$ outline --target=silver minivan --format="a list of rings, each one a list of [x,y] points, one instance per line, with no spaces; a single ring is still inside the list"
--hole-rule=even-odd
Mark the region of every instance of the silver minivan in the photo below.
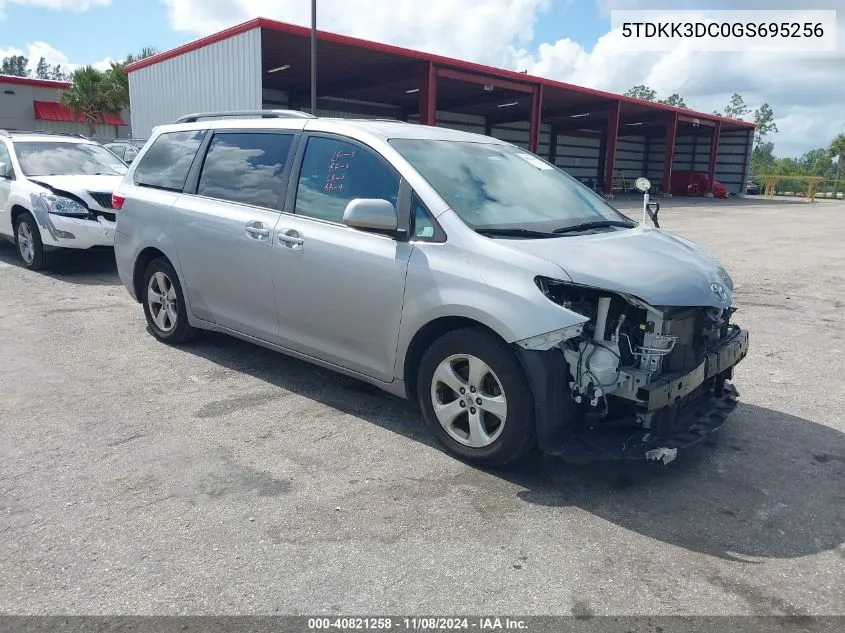
[[[113,197],[118,216],[115,249],[120,277],[132,296],[141,303],[152,335],[169,344],[186,343],[199,329],[224,332],[364,380],[398,396],[416,399],[435,436],[454,454],[483,465],[504,465],[536,449],[570,460],[645,458],[665,462],[721,425],[736,402],[731,370],[747,353],[748,334],[732,323],[732,279],[711,255],[684,238],[628,218],[595,193],[538,156],[500,140],[453,130],[391,121],[324,119],[293,111],[192,115],[155,129]]]

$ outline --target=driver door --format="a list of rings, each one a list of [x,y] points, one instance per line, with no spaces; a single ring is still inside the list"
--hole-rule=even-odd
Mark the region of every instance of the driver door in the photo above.
[[[293,166],[294,172],[286,206],[287,212],[280,216],[274,232],[273,285],[279,322],[279,338],[282,345],[296,351],[386,382],[392,381],[408,263],[413,246],[392,236],[346,227],[342,220],[347,203],[356,198],[381,198],[397,205],[400,175],[375,151],[350,139],[322,134],[310,134],[303,140],[304,148]]]

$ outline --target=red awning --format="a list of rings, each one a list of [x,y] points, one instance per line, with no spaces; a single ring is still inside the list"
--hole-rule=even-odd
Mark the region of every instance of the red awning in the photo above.
[[[68,107],[56,102],[34,101],[35,117],[38,120],[68,122],[85,123],[83,115],[74,116],[73,112]],[[101,122],[110,125],[127,126],[120,116],[109,114],[104,114]]]

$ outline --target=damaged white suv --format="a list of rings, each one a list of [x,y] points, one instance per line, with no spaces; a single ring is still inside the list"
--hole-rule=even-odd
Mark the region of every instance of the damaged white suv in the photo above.
[[[732,323],[732,280],[711,255],[679,236],[631,220],[561,170],[523,149],[496,139],[453,130],[396,122],[321,119],[295,112],[260,112],[186,116],[177,124],[158,127],[113,197],[119,210],[114,250],[120,278],[143,307],[151,334],[171,345],[188,341],[197,329],[218,330],[365,380],[399,396],[416,398],[435,435],[452,452],[479,463],[498,466],[526,454],[534,447],[570,460],[629,458],[673,459],[678,448],[694,443],[721,424],[737,399],[729,380],[734,365],[746,355],[748,334]]]
[[[56,248],[87,249],[100,246],[114,246],[115,214],[112,204],[112,193],[119,184],[127,168],[116,156],[97,143],[79,136],[39,132],[9,132],[0,130],[0,237],[14,241],[24,265],[32,270],[45,267],[47,251]]]

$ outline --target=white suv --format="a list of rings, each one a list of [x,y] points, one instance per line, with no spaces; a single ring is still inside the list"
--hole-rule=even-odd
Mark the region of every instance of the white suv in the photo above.
[[[25,266],[31,269],[43,268],[46,262],[46,251],[55,248],[87,249],[98,246],[113,247],[115,223],[112,193],[119,184],[127,168],[117,157],[99,144],[79,136],[39,132],[9,132],[0,130],[0,236],[14,241]]]

